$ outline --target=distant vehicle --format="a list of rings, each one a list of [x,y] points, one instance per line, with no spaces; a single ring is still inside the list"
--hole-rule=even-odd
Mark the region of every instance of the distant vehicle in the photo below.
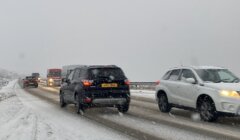
[[[83,65],[65,65],[67,66],[63,66],[62,69],[62,79],[67,78],[67,77],[71,72],[72,71],[76,68],[85,66]]]
[[[202,120],[211,122],[217,120],[218,117],[227,115],[229,116],[240,115],[240,80],[233,73],[226,69],[218,67],[180,67],[169,70],[163,77],[159,84],[156,88],[156,98],[158,102],[159,109],[163,112],[170,112],[172,107],[180,108],[190,110],[195,110],[199,111]]]
[[[27,76],[24,80],[23,78],[22,85],[23,83],[23,88],[29,87],[33,87],[37,88],[38,87],[38,83],[36,78],[32,76]]]
[[[47,72],[47,82],[46,80],[47,86],[60,86],[61,84],[61,71],[63,70],[59,69],[53,68],[55,69],[48,69]]]
[[[124,73],[119,67],[115,66],[84,66],[86,67],[77,68],[73,70],[64,82],[61,87],[60,92],[60,107],[64,107],[68,104],[75,104],[77,108],[77,113],[83,112],[85,108],[92,107],[114,107],[118,108],[119,112],[124,113],[128,111],[129,107],[130,99],[129,82]]]
[[[36,78],[39,83],[41,79],[40,78],[40,74],[38,73],[32,73],[32,76]]]

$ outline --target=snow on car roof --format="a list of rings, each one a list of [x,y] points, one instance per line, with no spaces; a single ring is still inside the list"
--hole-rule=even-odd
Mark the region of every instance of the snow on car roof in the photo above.
[[[188,68],[193,69],[226,69],[222,67],[212,66],[181,66],[179,67],[175,67],[170,69],[170,70],[179,69],[190,69]]]
[[[192,68],[197,69],[225,69],[223,67],[211,66],[192,66]]]

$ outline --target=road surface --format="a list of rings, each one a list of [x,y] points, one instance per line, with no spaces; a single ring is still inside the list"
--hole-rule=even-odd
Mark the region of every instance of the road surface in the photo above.
[[[147,140],[164,139],[177,139],[181,140],[204,139],[240,139],[240,122],[238,118],[227,118],[221,119],[216,123],[206,123],[199,120],[197,114],[192,112],[175,109],[169,114],[166,114],[159,112],[157,105],[152,98],[143,96],[138,96],[137,92],[132,94],[132,100],[129,112],[126,114],[122,114],[113,108],[93,108],[86,110],[83,116],[75,114],[75,105],[70,105],[63,109],[59,108],[59,101],[58,88],[45,87],[43,84],[37,89],[33,88],[23,89],[16,83],[13,88],[14,96],[0,102],[0,106],[5,103],[11,105],[6,105],[5,110],[10,110],[7,114],[10,114],[7,121],[12,123],[6,123],[0,127],[0,139],[22,138],[20,133],[11,134],[14,132],[28,132],[31,128],[32,130],[27,138],[32,139],[103,139],[143,139]],[[11,128],[13,132],[3,131],[2,128]],[[28,124],[28,130],[24,128],[24,118]],[[22,131],[18,130],[15,130],[16,127],[23,128]],[[0,123],[6,121],[0,118]],[[0,108],[1,112],[4,112],[4,109]],[[22,137],[26,139],[26,135]]]

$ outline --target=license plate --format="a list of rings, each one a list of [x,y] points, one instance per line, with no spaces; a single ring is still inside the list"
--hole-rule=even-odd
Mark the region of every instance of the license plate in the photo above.
[[[104,88],[114,88],[118,87],[118,84],[116,83],[105,83],[101,84],[101,87]]]

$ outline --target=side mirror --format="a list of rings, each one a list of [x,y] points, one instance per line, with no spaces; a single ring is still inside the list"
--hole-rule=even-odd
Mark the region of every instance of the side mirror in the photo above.
[[[63,78],[62,81],[62,83],[70,83],[70,80],[66,78]]]
[[[66,78],[62,78],[62,83],[66,83],[67,81],[67,79]]]
[[[186,81],[187,83],[192,84],[196,84],[196,80],[193,78],[187,78]]]

